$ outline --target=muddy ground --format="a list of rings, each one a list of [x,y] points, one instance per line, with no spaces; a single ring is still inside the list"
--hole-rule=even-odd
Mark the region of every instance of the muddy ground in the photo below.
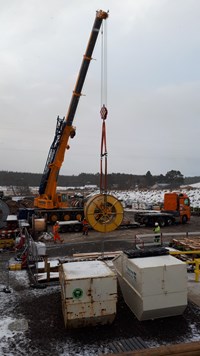
[[[153,234],[153,228],[149,227],[134,227],[130,229],[123,228],[107,233],[100,233],[90,229],[88,236],[83,236],[81,232],[75,233],[66,233],[61,235],[64,240],[64,245],[60,246],[59,243],[55,246],[51,244],[47,244],[48,248],[48,252],[49,256],[55,256],[59,253],[59,256],[71,255],[74,253],[79,253],[96,252],[109,251],[122,250],[132,248],[137,240],[135,240],[136,236],[139,236],[143,234]],[[184,225],[180,224],[175,225],[171,226],[167,226],[161,229],[161,233],[163,233],[163,243],[167,244],[173,239],[173,235],[165,237],[165,233],[183,233],[183,237],[187,232],[199,232],[200,236],[200,216],[192,216],[190,222]],[[134,223],[133,212],[126,212],[126,218],[132,223]],[[142,240],[148,242],[153,242],[153,237],[146,237]],[[50,233],[52,231],[51,227],[48,228]]]
[[[140,336],[146,343],[148,347],[160,345],[193,341],[199,340],[200,326],[200,308],[191,302],[189,302],[184,314],[180,316],[147,321],[143,322],[139,322],[123,301],[120,292],[117,307],[117,315],[112,325],[94,327],[75,330],[66,330],[64,326],[63,317],[61,307],[61,297],[59,284],[48,286],[44,289],[36,289],[31,287],[28,279],[28,275],[26,271],[9,272],[9,278],[10,294],[0,293],[0,306],[1,320],[6,320],[6,318],[12,318],[17,320],[22,319],[28,321],[28,326],[23,332],[14,333],[10,336],[4,336],[0,341],[1,348],[0,349],[2,355],[47,355],[51,356],[64,355],[68,356],[75,355],[97,355],[110,351],[110,343],[118,340]],[[61,257],[70,255],[73,253],[111,251],[132,248],[136,234],[152,233],[152,228],[135,228],[130,230],[124,229],[107,234],[97,233],[91,230],[88,236],[84,236],[80,233],[68,234],[62,234],[64,241],[62,245],[60,244],[55,245],[51,242],[47,243],[47,254],[51,257]],[[185,225],[167,227],[163,228],[162,232],[183,232],[200,231],[200,217],[192,217],[191,222]],[[170,239],[168,236],[165,242]]]

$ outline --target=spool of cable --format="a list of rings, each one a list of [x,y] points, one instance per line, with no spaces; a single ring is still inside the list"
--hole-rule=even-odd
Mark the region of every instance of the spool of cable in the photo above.
[[[113,231],[121,225],[123,218],[123,207],[120,201],[111,195],[105,194],[99,194],[90,198],[86,203],[84,207],[84,211],[85,217],[92,228],[97,231],[102,232],[109,232]]]

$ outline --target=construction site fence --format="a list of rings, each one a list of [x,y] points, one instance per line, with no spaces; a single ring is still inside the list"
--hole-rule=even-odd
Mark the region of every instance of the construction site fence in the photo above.
[[[195,237],[200,237],[200,231],[196,231],[198,232],[183,232],[173,233],[175,232],[163,233],[161,231],[160,236],[161,242],[163,241],[165,237],[169,237],[173,238],[180,237],[184,238]],[[152,234],[136,234],[135,237],[135,241],[136,243],[140,242],[140,243],[144,244],[144,239],[149,238],[154,238],[159,234],[154,234],[154,233]]]
[[[36,245],[36,243],[31,235],[25,227],[23,232],[25,236],[25,242],[23,250],[21,252],[22,257],[25,253],[26,257],[26,265],[29,275],[30,282],[33,284],[37,284],[38,283],[37,278],[37,269],[38,263],[42,257],[38,256],[38,251],[35,245]]]

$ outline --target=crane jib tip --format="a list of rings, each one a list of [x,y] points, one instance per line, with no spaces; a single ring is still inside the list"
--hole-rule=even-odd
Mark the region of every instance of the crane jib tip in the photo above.
[[[107,19],[109,15],[107,14],[109,13],[101,10],[98,10],[96,13],[96,17],[102,19]]]

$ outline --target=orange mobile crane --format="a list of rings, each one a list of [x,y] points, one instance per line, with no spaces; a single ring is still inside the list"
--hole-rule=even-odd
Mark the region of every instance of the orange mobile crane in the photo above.
[[[97,11],[94,23],[86,50],[81,66],[75,87],[66,117],[63,119],[57,118],[57,123],[54,140],[50,148],[46,163],[39,188],[39,195],[34,200],[34,206],[36,211],[42,216],[46,216],[48,221],[52,223],[58,220],[69,220],[74,219],[79,220],[84,216],[83,208],[70,208],[66,194],[59,194],[56,192],[58,175],[63,162],[66,149],[69,149],[69,139],[75,137],[75,129],[72,125],[81,94],[81,93],[92,55],[95,45],[102,23],[102,21],[107,19],[108,13],[101,10]]]

